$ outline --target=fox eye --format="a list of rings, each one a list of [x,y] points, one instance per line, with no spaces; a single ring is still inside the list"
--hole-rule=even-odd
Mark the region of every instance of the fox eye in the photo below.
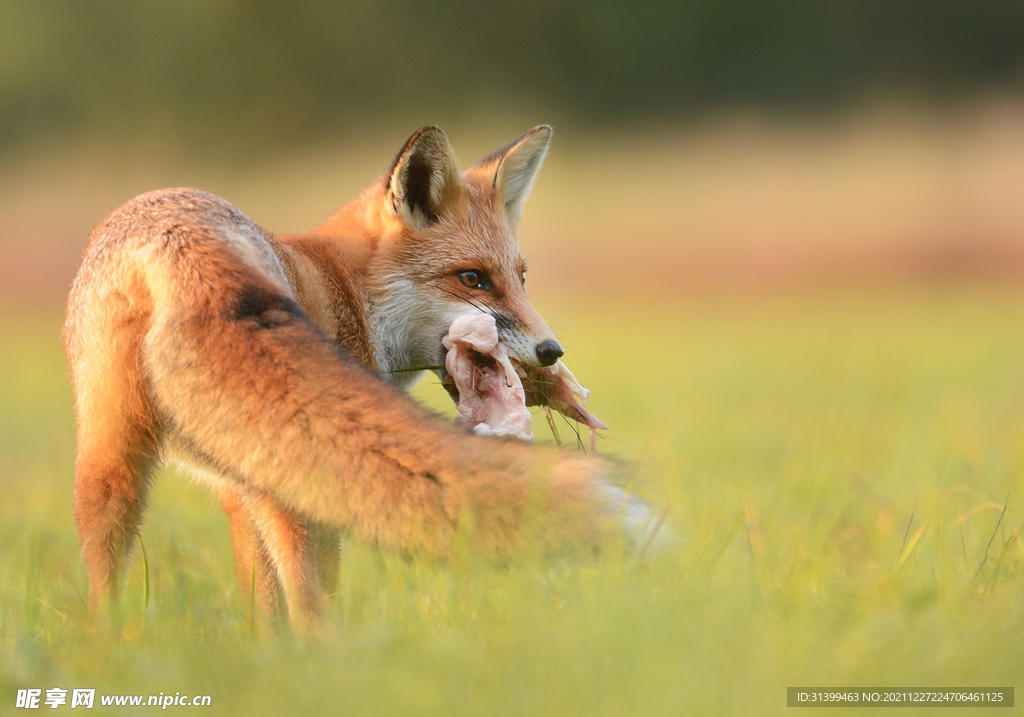
[[[481,272],[474,270],[466,270],[458,273],[459,281],[466,287],[477,289],[489,289],[489,283],[486,278]]]
[[[524,286],[525,285],[526,279],[526,271],[522,269],[521,274],[521,282]]]

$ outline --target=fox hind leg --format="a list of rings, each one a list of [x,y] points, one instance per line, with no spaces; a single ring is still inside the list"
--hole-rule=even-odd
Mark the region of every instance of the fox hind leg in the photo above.
[[[235,562],[237,579],[244,599],[251,610],[255,609],[273,628],[276,623],[281,588],[270,553],[244,500],[232,488],[224,487],[219,492],[223,507],[229,518],[231,539]],[[257,615],[250,615],[255,628]]]
[[[75,516],[84,560],[88,574],[90,603],[96,609],[106,597],[116,595],[119,575],[125,566],[141,520],[150,476],[153,467],[152,444],[139,439],[134,449],[120,450],[110,447],[93,450],[80,450],[76,463],[75,498]]]
[[[287,604],[290,610],[294,604],[303,614],[297,618],[303,623],[319,611],[322,599],[335,592],[340,570],[340,532],[337,528],[313,521],[304,522],[289,512],[282,510],[264,500],[251,511],[245,500],[231,489],[221,489],[221,502],[229,516],[237,579],[246,597],[251,596],[258,610],[273,622],[281,600],[282,582],[288,582],[290,597]],[[276,562],[271,556],[268,542],[275,546]],[[278,564],[282,571],[279,579]]]
[[[340,568],[341,553],[340,536],[340,531],[336,528],[323,523],[310,521],[308,528],[311,540],[313,544],[317,571],[321,586],[326,597],[333,595],[337,590]]]
[[[273,565],[287,604],[289,621],[293,628],[301,632],[309,631],[318,621],[324,599],[324,593],[321,581],[320,556],[323,552],[323,535],[316,525],[310,526],[305,520],[289,510],[281,508],[271,498],[264,496],[250,496],[246,499],[250,514]]]
[[[76,409],[79,421],[75,473],[74,506],[76,523],[89,582],[90,603],[95,610],[107,597],[116,595],[119,576],[125,566],[140,525],[150,479],[157,462],[157,432],[150,402],[146,393],[137,351],[141,333],[129,323],[104,344],[105,352],[73,365],[76,393]]]

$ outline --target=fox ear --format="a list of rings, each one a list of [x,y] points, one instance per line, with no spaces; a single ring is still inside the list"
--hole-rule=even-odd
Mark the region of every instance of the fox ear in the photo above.
[[[417,228],[422,228],[437,221],[457,191],[461,181],[455,156],[443,131],[435,126],[427,126],[416,131],[408,140],[393,162],[387,174],[387,200],[397,216]]]
[[[510,225],[514,230],[521,217],[524,205],[538,171],[545,157],[552,135],[551,126],[541,125],[534,128],[515,141],[491,154],[480,162],[477,166],[493,166],[493,190],[495,199],[505,210]]]

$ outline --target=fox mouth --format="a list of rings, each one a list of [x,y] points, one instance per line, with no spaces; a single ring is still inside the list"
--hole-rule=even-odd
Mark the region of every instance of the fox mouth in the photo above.
[[[592,448],[596,446],[596,430],[609,428],[584,408],[591,392],[581,386],[561,360],[547,367],[532,366],[520,360],[516,354],[499,340],[494,320],[489,314],[460,316],[452,324],[441,343],[446,352],[444,369],[438,369],[442,384],[459,409],[461,423],[484,435],[513,435],[523,439],[532,439],[532,419],[527,407],[539,406],[553,410],[590,428]]]
[[[540,367],[532,366],[520,360],[515,352],[499,341],[499,343],[505,350],[511,363],[522,383],[527,407],[543,407],[554,408],[551,397],[557,382]],[[439,378],[443,387],[458,407],[460,400],[459,389],[446,364],[450,351],[442,343],[450,336],[446,333],[439,343],[439,358],[436,365],[429,367]],[[491,352],[481,351],[471,345],[464,345],[463,348],[470,359],[477,373],[481,374],[496,371],[498,364]]]
[[[510,353],[509,359],[522,384],[527,407],[546,407],[559,410],[554,404],[555,390],[559,383],[549,372],[550,367],[534,367],[519,360],[515,355]],[[496,371],[498,363],[490,353],[481,352],[471,348],[466,349],[476,371],[480,374]],[[441,379],[442,385],[457,406],[460,400],[459,389],[454,378],[446,367],[439,367],[437,372]],[[587,422],[581,417],[568,415],[581,423]]]

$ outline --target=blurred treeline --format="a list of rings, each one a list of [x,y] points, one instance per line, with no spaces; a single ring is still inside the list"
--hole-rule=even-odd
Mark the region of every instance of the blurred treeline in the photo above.
[[[707,0],[701,3],[681,0],[522,0],[515,2],[381,0],[377,2],[291,0],[4,0],[0,4],[0,152],[60,136],[119,137],[158,133],[222,147],[277,147],[356,123],[436,115],[449,121],[481,112],[541,111],[542,119],[604,125],[641,120],[674,122],[717,107],[829,109],[881,93],[939,102],[980,91],[1015,89],[1024,79],[1024,3],[1019,0]]]

